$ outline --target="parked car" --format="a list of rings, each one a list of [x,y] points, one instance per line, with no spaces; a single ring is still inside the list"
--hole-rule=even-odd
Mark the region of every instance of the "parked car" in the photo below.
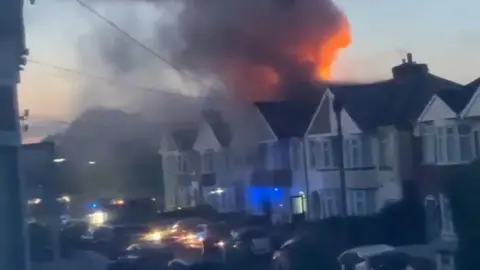
[[[100,226],[93,231],[91,237],[92,244],[93,248],[106,256],[111,259],[115,259],[128,247],[132,244],[135,243],[145,235],[149,233],[153,229],[148,225],[141,225],[136,224],[132,225],[120,225],[110,226],[108,225]]]
[[[152,270],[165,269],[168,267],[168,263],[174,258],[174,251],[170,246],[157,243],[143,243],[139,244],[135,244],[131,245],[124,251],[121,254],[116,260],[108,265],[107,270]]]
[[[250,265],[269,264],[273,251],[269,232],[266,228],[260,227],[245,227],[231,231],[231,239],[227,242],[223,248],[225,253],[225,261],[229,269],[245,268],[248,269]]]

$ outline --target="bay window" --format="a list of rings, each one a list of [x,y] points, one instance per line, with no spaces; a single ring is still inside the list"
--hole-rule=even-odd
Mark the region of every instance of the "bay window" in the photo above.
[[[355,168],[368,166],[372,166],[373,163],[372,156],[371,142],[369,137],[363,137],[359,136],[357,137],[346,138],[344,141],[344,158],[345,168]]]
[[[290,155],[291,160],[290,162],[293,170],[297,170],[301,169],[301,162],[303,154],[302,142],[298,139],[297,140],[296,138],[291,140]]]
[[[347,191],[347,201],[348,211],[350,215],[361,216],[370,214],[376,212],[375,195],[375,189],[351,189]]]
[[[208,150],[203,154],[202,159],[202,173],[206,174],[211,173],[213,173],[215,169],[215,152],[212,150]]]
[[[390,143],[390,137],[386,134],[381,134],[379,135],[378,152],[378,164],[379,168],[390,168],[392,167],[391,156],[389,149]]]
[[[192,171],[192,167],[188,158],[190,156],[179,154],[181,155],[177,155],[177,172],[180,173],[189,173]]]
[[[337,162],[336,162],[334,154],[334,146],[333,139],[328,137],[327,137],[316,140],[309,140],[309,162],[310,168],[319,169],[319,170],[324,169],[330,169],[335,167]]]
[[[270,147],[270,152],[269,156],[271,159],[271,168],[276,169],[285,169],[290,167],[290,140],[281,140],[276,142],[269,145]]]
[[[436,137],[437,136],[436,142],[437,158],[438,163],[443,164],[459,163],[463,162],[467,162],[471,161],[474,157],[474,137],[470,126],[460,124],[457,125],[437,127]]]
[[[340,204],[340,192],[341,191],[332,189],[330,190],[324,190],[320,192],[321,203],[322,209],[322,217],[326,218],[327,217],[335,216],[339,214]]]
[[[321,142],[322,160],[321,165],[326,168],[332,167],[333,165],[332,146],[332,144],[330,140],[326,140]]]
[[[425,126],[421,128],[421,132],[422,136],[421,138],[422,142],[422,155],[423,163],[428,164],[434,164],[436,161],[436,156],[437,150],[436,146],[437,141],[435,133],[435,130],[433,126]]]
[[[308,159],[309,168],[314,169],[318,168],[317,167],[317,164],[318,148],[317,149],[318,144],[316,140],[312,139],[313,140],[309,140],[308,144],[309,152],[309,161]]]
[[[458,127],[459,145],[460,157],[460,161],[471,161],[474,157],[474,141],[472,137],[472,131],[470,126],[464,125],[459,125]]]

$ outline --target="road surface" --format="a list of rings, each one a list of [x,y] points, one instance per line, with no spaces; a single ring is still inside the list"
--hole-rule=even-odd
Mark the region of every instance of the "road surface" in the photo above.
[[[108,259],[94,252],[90,251],[77,251],[70,260],[61,260],[56,263],[46,262],[48,263],[32,263],[31,270],[106,270],[107,265],[109,261]]]

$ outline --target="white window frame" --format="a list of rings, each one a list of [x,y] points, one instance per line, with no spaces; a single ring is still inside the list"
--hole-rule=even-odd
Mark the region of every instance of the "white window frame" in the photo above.
[[[177,173],[184,174],[186,174],[191,173],[192,169],[191,163],[189,159],[189,156],[185,154],[178,154],[177,157]]]
[[[309,139],[307,143],[308,149],[308,158],[307,162],[309,170],[310,169],[317,169],[319,165],[319,143],[317,139],[313,138],[311,139]]]
[[[462,160],[462,155],[460,145],[460,137],[466,137],[470,139],[470,143],[473,149],[474,143],[474,131],[475,130],[471,129],[469,134],[464,134],[460,135],[459,130],[460,126],[466,124],[453,124],[449,125],[440,126],[436,127],[436,160],[438,165],[464,164],[469,162],[475,158],[475,153],[472,151],[470,160]],[[450,129],[454,132],[452,133],[446,132]],[[449,145],[450,141],[453,145]]]
[[[372,163],[372,156],[370,156],[370,161],[364,160],[363,146],[364,142],[363,138],[369,140],[369,137],[363,137],[364,135],[356,135],[358,136],[353,136],[345,138],[343,143],[344,147],[344,160],[345,168],[349,169],[350,168],[360,168],[370,166],[374,164],[366,164],[368,163]],[[370,145],[370,155],[372,154],[371,143]],[[358,157],[354,154],[356,149]]]
[[[444,195],[440,193],[440,205],[442,224],[442,235],[451,236],[455,235],[455,231],[453,222],[452,217],[452,212],[449,199]]]
[[[422,163],[425,164],[436,164],[437,160],[437,138],[435,128],[434,126],[429,125],[427,126],[423,126],[422,125],[421,130],[422,152]]]
[[[320,169],[330,169],[335,168],[335,164],[333,152],[333,142],[332,138],[326,138],[319,141],[320,143],[319,147],[320,153],[320,162],[318,163],[320,167]],[[327,164],[325,156],[326,157],[327,157],[329,162]]]
[[[378,161],[377,163],[379,168],[389,168],[393,167],[391,156],[391,146],[390,142],[392,141],[390,133],[385,134],[384,132],[383,134],[379,134],[378,139],[378,157],[377,155]]]
[[[368,196],[373,196],[372,200],[375,200],[375,194],[374,190],[368,189],[351,189],[347,191],[347,198],[348,214],[356,216],[364,216],[375,212],[375,209],[369,209],[369,203]],[[372,207],[376,208],[374,205]]]
[[[270,168],[276,170],[287,169],[291,168],[290,150],[291,148],[291,140],[285,141],[287,140],[283,140],[279,141],[273,142],[269,144],[269,156],[271,161]]]
[[[333,216],[337,216],[339,213],[339,201],[340,199],[337,195],[337,194],[336,190],[326,190],[322,192],[320,196],[321,200],[322,212],[322,217],[324,218]]]
[[[300,139],[296,138],[293,138],[290,142],[290,166],[292,170],[300,170],[302,169],[303,149],[303,143]]]

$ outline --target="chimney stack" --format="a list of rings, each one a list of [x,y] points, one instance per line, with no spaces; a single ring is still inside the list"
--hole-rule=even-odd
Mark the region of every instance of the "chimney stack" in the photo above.
[[[428,65],[416,63],[413,59],[412,53],[407,53],[406,58],[402,59],[402,64],[396,66],[392,68],[393,77],[394,79],[402,81],[421,78],[429,72]]]
[[[407,63],[410,64],[414,63],[413,60],[413,58],[412,53],[407,53],[406,57],[407,55]]]

